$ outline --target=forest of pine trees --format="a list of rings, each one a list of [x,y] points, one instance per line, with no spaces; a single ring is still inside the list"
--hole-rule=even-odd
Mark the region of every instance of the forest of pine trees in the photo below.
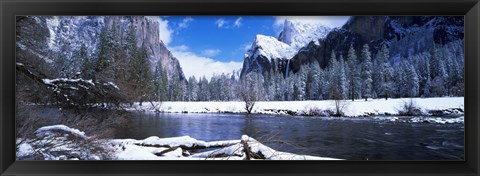
[[[383,45],[377,53],[372,53],[368,44],[364,45],[361,51],[357,53],[351,44],[348,53],[332,52],[329,62],[325,68],[321,68],[318,62],[302,65],[299,71],[286,74],[269,70],[262,73],[251,72],[239,79],[238,72],[217,74],[209,79],[203,76],[198,78],[193,76],[185,80],[169,78],[161,63],[151,66],[148,57],[147,50],[144,46],[137,47],[135,29],[132,25],[126,35],[119,35],[114,23],[111,28],[103,28],[100,34],[98,44],[93,55],[88,55],[86,46],[82,46],[74,51],[71,56],[65,56],[59,51],[52,53],[53,64],[51,77],[57,77],[71,78],[77,76],[84,79],[90,79],[94,81],[111,82],[118,86],[122,95],[130,102],[165,101],[237,101],[245,99],[245,93],[250,93],[249,97],[257,101],[289,101],[312,100],[349,100],[379,98],[426,97],[457,96],[464,96],[464,71],[463,40],[454,41],[444,45],[432,44],[430,51],[404,57],[390,55],[387,45]]]
[[[381,98],[426,97],[453,96],[464,96],[464,63],[462,41],[456,41],[442,46],[434,45],[430,52],[425,52],[404,58],[400,58],[393,63],[386,44],[373,56],[367,43],[363,47],[358,57],[352,45],[346,55],[340,54],[333,51],[328,66],[322,70],[317,62],[303,65],[297,73],[290,72],[287,77],[282,73],[271,70],[263,74],[255,72],[248,73],[245,77],[240,79],[237,72],[215,75],[209,79],[205,77],[198,78],[192,76],[186,80],[168,80],[166,74],[159,63],[152,74],[150,71],[144,48],[136,48],[135,34],[128,34],[124,46],[118,46],[114,41],[118,39],[101,40],[98,47],[99,55],[94,62],[95,68],[86,58],[83,69],[84,73],[93,72],[96,77],[89,77],[85,74],[86,78],[101,79],[108,79],[119,85],[130,99],[141,102],[148,101],[235,101],[242,100],[242,92],[247,91],[255,95],[257,101],[291,101],[336,99],[334,100]],[[107,31],[101,35],[110,36]],[[82,54],[82,49],[78,52]]]
[[[186,91],[182,101],[218,101],[241,100],[243,95],[237,93],[246,91],[256,95],[258,101],[290,101],[335,99],[334,100],[358,99],[385,98],[425,97],[464,96],[464,69],[463,40],[459,40],[441,46],[435,44],[430,52],[425,52],[392,61],[387,45],[383,45],[374,56],[366,43],[363,47],[360,56],[357,56],[355,49],[351,46],[345,57],[333,51],[327,67],[322,69],[317,62],[303,65],[297,73],[290,72],[286,78],[281,72],[268,71],[263,74],[255,72],[251,72],[239,80],[224,74],[214,76],[209,80],[203,77],[199,81],[194,77],[189,78]]]

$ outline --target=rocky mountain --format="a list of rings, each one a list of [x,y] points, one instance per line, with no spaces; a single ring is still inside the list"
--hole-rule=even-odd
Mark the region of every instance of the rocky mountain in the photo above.
[[[297,50],[287,44],[280,41],[273,37],[261,35],[257,35],[250,49],[246,53],[242,71],[241,73],[241,77],[249,72],[253,71],[262,73],[271,69],[275,71],[279,71],[285,68],[286,60],[290,59],[295,55]]]
[[[178,61],[167,48],[165,44],[160,39],[161,32],[159,30],[159,26],[158,17],[131,16],[112,16],[106,18],[106,23],[108,27],[112,27],[112,25],[117,25],[117,29],[121,29],[120,30],[121,35],[126,35],[129,25],[134,25],[136,30],[137,42],[138,47],[142,46],[146,47],[152,71],[153,71],[156,64],[160,63],[170,79],[172,79],[174,75],[178,75],[178,79],[184,80],[185,78],[181,67]]]
[[[250,48],[245,55],[241,77],[250,72],[254,71],[263,73],[272,70],[276,72],[285,72],[290,59],[303,47],[310,43],[317,44],[319,40],[327,35],[332,29],[319,24],[314,24],[291,20],[284,20],[284,27],[277,39],[276,37],[261,35],[256,35],[255,39]]]
[[[279,34],[278,40],[283,42],[289,45],[298,51],[300,48],[305,47],[308,43],[313,42],[318,45],[318,39],[324,38],[332,29],[317,23],[307,23],[294,20],[284,20],[284,27],[283,31]]]
[[[157,17],[129,16],[38,16],[33,17],[26,17],[30,24],[28,25],[21,25],[20,31],[28,32],[27,26],[35,26],[35,29],[44,32],[36,38],[29,38],[29,40],[22,40],[22,35],[17,35],[17,46],[31,50],[38,47],[26,46],[34,40],[37,43],[43,43],[43,49],[36,49],[40,51],[62,52],[63,56],[67,60],[72,57],[73,53],[78,51],[82,45],[86,47],[89,58],[95,57],[96,53],[96,47],[100,39],[99,35],[104,27],[110,29],[114,27],[118,30],[117,36],[120,40],[120,45],[123,45],[124,40],[131,25],[135,26],[137,43],[137,47],[144,46],[147,50],[148,59],[153,72],[155,67],[159,62],[167,74],[169,79],[179,79],[184,80],[183,72],[178,61],[171,53],[160,39],[159,23]],[[51,56],[46,52],[41,53],[35,52],[48,63],[52,62]],[[175,75],[179,78],[174,78]]]
[[[242,76],[251,71],[264,72],[270,69],[284,73],[290,71],[297,72],[303,64],[309,63],[318,62],[322,68],[326,67],[332,51],[345,57],[351,44],[354,47],[359,57],[361,49],[364,44],[369,44],[373,57],[384,43],[389,49],[392,62],[401,58],[427,51],[431,48],[432,44],[445,44],[456,40],[463,39],[464,33],[463,25],[464,21],[463,17],[457,16],[451,16],[447,17],[441,16],[355,16],[350,18],[342,28],[329,29],[320,25],[315,25],[285,20],[284,27],[277,40],[286,44],[290,47],[283,45],[279,48],[281,57],[271,57],[276,55],[262,54],[259,49],[266,51],[276,49],[266,48],[270,45],[261,45],[268,42],[258,42],[258,36],[245,58]],[[295,53],[291,58],[291,48],[295,49]],[[272,36],[268,41],[275,41]],[[250,53],[258,53],[253,55]]]
[[[463,17],[424,16],[358,16],[350,18],[342,28],[333,30],[317,44],[311,43],[295,55],[292,59],[291,68],[293,72],[297,72],[302,64],[318,61],[322,68],[326,67],[331,54],[332,50],[346,57],[350,44],[354,47],[358,55],[360,55],[361,47],[365,44],[369,44],[372,54],[375,55],[382,45],[386,44],[389,49],[391,60],[393,62],[401,58],[427,51],[431,48],[433,42],[437,44],[445,44],[456,40],[463,39],[464,33],[463,25],[464,21]]]

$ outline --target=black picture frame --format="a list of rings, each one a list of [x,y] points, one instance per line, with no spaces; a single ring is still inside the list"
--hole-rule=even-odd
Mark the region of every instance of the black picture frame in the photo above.
[[[0,0],[1,17],[0,78],[0,135],[1,139],[0,148],[0,172],[2,176],[13,175],[248,175],[386,175],[459,175],[470,176],[479,175],[480,163],[479,113],[480,109],[478,104],[480,97],[478,93],[480,48],[480,5],[479,0],[320,0],[177,0],[36,0]],[[279,161],[15,161],[15,54],[15,15],[465,15],[465,72],[466,76],[465,101],[465,161],[460,161]]]

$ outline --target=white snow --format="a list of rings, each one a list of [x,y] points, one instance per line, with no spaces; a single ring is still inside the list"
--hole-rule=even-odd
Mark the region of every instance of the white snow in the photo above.
[[[159,160],[157,159],[160,158],[153,153],[160,152],[167,149],[168,148],[161,148],[149,147],[133,145],[126,143],[128,145],[122,145],[118,150],[117,148],[116,159],[119,160]],[[123,146],[124,150],[121,149]]]
[[[307,46],[312,40],[319,46],[319,39],[326,37],[328,33],[333,29],[320,24],[314,23],[306,23],[301,21],[295,20],[285,20],[284,24],[284,28],[277,40],[275,37],[257,34],[253,43],[252,44],[250,49],[245,53],[245,57],[251,57],[255,58],[259,56],[259,55],[264,56],[270,60],[275,59],[291,59],[301,48]]]
[[[168,146],[173,147],[184,146],[188,147],[199,146],[205,146],[208,144],[204,141],[200,141],[190,137],[191,136],[186,136],[167,138],[160,138],[156,136],[152,136],[150,137],[145,139],[137,142],[136,144],[138,144],[146,146]]]
[[[344,100],[341,102],[345,116],[355,117],[369,115],[383,115],[388,114],[395,115],[404,103],[413,100],[426,114],[430,110],[442,110],[452,108],[458,108],[464,110],[464,97],[441,97],[437,98],[401,98],[384,100],[386,99],[369,99],[366,101],[359,99],[352,102],[351,100]],[[137,110],[144,111],[158,112],[177,113],[223,113],[227,112],[232,113],[246,113],[244,102],[237,101],[235,102],[161,102],[163,103],[155,102],[156,110],[149,104],[145,104],[141,106],[136,102],[133,107],[126,109],[133,111]],[[297,113],[297,115],[305,113],[312,109],[316,108],[322,110],[335,110],[335,104],[333,100],[325,100],[323,101],[266,101],[256,102],[252,113],[267,114],[287,114],[286,111],[292,111]]]
[[[48,44],[49,48],[53,48],[55,46],[56,30],[60,23],[58,16],[52,16],[54,17],[47,18],[46,20],[47,28],[48,26],[50,36]]]
[[[248,141],[249,139],[250,138],[246,135],[242,135],[241,140],[244,141]]]
[[[110,144],[114,145],[116,149],[116,159],[121,160],[242,160],[246,158],[243,146],[240,142],[240,140],[228,140],[229,144],[221,148],[194,154],[187,156],[183,156],[184,150],[179,147],[172,151],[167,152],[160,156],[155,155],[168,149],[164,147],[156,147],[139,145],[146,141],[153,142],[150,144],[159,144],[167,146],[171,146],[171,148],[179,146],[188,146],[197,140],[188,136],[165,138],[160,138],[153,136],[143,140],[125,139],[115,139],[110,141]],[[252,138],[242,134],[242,140],[248,141],[247,142],[251,152],[261,152],[267,160],[338,160],[340,159],[305,155],[300,155],[284,152],[280,152],[264,145]],[[214,142],[203,142],[203,144],[217,144],[226,142],[228,141],[219,142],[212,141]],[[167,144],[163,142],[170,142]]]
[[[42,81],[46,84],[50,84],[50,85],[54,83],[55,82],[60,82],[58,81],[63,82],[85,82],[92,85],[92,86],[96,85],[91,81],[93,80],[85,80],[81,78],[76,79],[64,78],[57,78],[55,79],[42,79]]]
[[[226,140],[224,141],[216,141],[206,142],[205,148],[206,147],[213,147],[224,146],[233,145],[241,142],[239,141],[241,140]]]
[[[251,152],[255,152],[255,153],[259,152],[264,155],[267,160],[340,160],[340,159],[324,157],[311,156],[305,155],[300,155],[284,152],[280,152],[273,149],[267,146],[262,144],[254,139],[249,137],[243,134],[242,138],[248,138],[248,144],[250,148]]]
[[[239,143],[224,148],[208,151],[191,155],[191,157],[196,158],[208,158],[213,157],[216,155],[220,155],[222,154],[230,156],[242,156],[243,154],[243,148],[241,144]]]
[[[119,90],[119,87],[115,84],[112,82],[108,82],[108,84],[118,90]]]
[[[422,123],[426,122],[431,123],[439,123],[444,124],[459,123],[463,123],[464,121],[464,116],[460,117],[454,118],[449,118],[431,117],[415,117],[409,120],[413,121],[411,122]]]
[[[255,40],[251,47],[245,55],[252,56],[255,58],[259,56],[259,55],[264,56],[270,60],[275,59],[289,59],[293,57],[295,55],[297,50],[287,44],[280,41],[273,37],[257,34]]]
[[[283,42],[291,46],[297,51],[303,47],[307,46],[312,40],[318,45],[319,39],[325,38],[332,29],[332,28],[322,25],[318,23],[308,23],[297,20],[290,20],[286,19],[284,22],[284,28],[279,37],[278,36],[278,40]]]
[[[46,134],[46,137],[35,139],[17,139],[19,146],[17,152],[17,158],[28,158],[35,153],[41,154],[45,160],[81,160],[74,156],[79,156],[83,159],[94,160],[103,160],[98,153],[92,153],[91,148],[99,147],[105,149],[102,151],[111,151],[111,157],[115,160],[242,160],[246,158],[243,145],[240,140],[235,140],[215,141],[207,142],[195,139],[188,136],[161,138],[154,136],[142,140],[130,139],[98,139],[94,142],[89,142],[89,146],[84,146],[81,148],[76,143],[83,141],[69,141],[63,136],[55,136],[48,133],[53,133],[58,131],[69,132],[85,139],[93,139],[85,135],[82,131],[62,125],[40,127],[36,132]],[[250,151],[256,153],[261,153],[268,160],[339,160],[334,158],[330,158],[295,154],[277,151],[260,143],[256,140],[246,135],[242,135],[241,139],[247,142]],[[198,153],[190,154],[188,148],[193,147],[207,148],[211,147],[214,149]],[[41,146],[52,146],[52,148],[45,149]]]
[[[215,141],[207,142],[199,140],[192,138],[189,136],[185,136],[166,138],[160,138],[156,136],[152,136],[143,140],[135,141],[134,144],[145,146],[160,146],[177,147],[181,146],[188,147],[200,146],[201,147],[214,147],[232,145],[240,142],[240,140],[235,140]]]
[[[33,148],[30,144],[26,143],[21,143],[18,147],[17,153],[17,157],[21,157],[29,155],[33,153],[34,153],[34,149]]]
[[[77,129],[74,129],[64,125],[54,125],[52,126],[48,126],[42,127],[36,130],[36,133],[39,134],[44,134],[48,135],[51,134],[51,131],[63,131],[68,132],[78,137],[80,137],[84,139],[87,139],[87,137],[84,132]]]

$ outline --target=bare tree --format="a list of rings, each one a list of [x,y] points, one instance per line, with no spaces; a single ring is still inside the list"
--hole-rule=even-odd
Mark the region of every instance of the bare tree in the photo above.
[[[260,79],[264,80],[262,79],[264,78],[260,78],[261,76],[254,72],[250,72],[250,73],[246,75],[245,79],[243,80],[242,81],[240,89],[240,95],[242,99],[245,103],[245,109],[247,112],[247,114],[251,114],[252,111],[256,101],[260,98],[261,94],[261,92],[259,89],[263,88],[257,84]]]
[[[257,98],[256,97],[255,93],[251,91],[247,87],[243,86],[242,87],[240,93],[243,101],[245,102],[245,109],[247,112],[247,114],[251,114],[252,111],[255,104]]]

